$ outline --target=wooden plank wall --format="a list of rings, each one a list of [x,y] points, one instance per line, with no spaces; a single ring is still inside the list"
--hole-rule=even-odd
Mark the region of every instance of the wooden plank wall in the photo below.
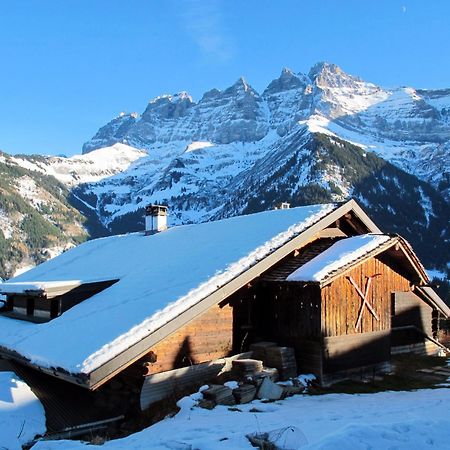
[[[371,258],[343,275],[322,289],[322,335],[327,337],[387,330],[391,328],[391,292],[396,291],[410,291],[409,281],[383,262],[376,258]],[[365,290],[366,276],[381,274],[373,279],[368,296],[369,302],[376,312],[380,320],[378,322],[365,305],[360,326],[355,329],[362,300],[355,288],[346,277],[351,276],[364,294]]]
[[[218,305],[214,306],[202,315],[181,328],[153,347],[150,351],[156,354],[157,361],[150,366],[150,373],[156,373],[171,370],[221,358],[229,355],[232,350],[233,324],[233,308],[228,304],[222,307]]]
[[[151,404],[168,397],[180,398],[186,391],[195,389],[215,378],[221,372],[228,372],[232,370],[232,360],[249,358],[252,353],[243,353],[227,358],[223,358],[191,366],[146,376],[143,383],[140,395],[140,402],[141,410],[147,409]]]
[[[253,322],[257,331],[258,340],[266,340],[273,341],[280,345],[294,347],[299,371],[303,373],[313,373],[320,377],[322,372],[321,316],[321,294],[318,286],[303,286],[299,284],[277,283],[271,282],[265,284],[263,289],[258,294],[255,305],[254,312],[259,314],[253,316]]]
[[[321,335],[321,302],[320,291],[318,287],[311,285],[303,287],[298,284],[293,284],[285,283],[282,285],[273,285],[273,290],[268,294],[272,296],[272,316],[270,322],[266,326],[272,328],[275,337],[279,340],[281,339],[286,345],[293,345],[298,339],[305,338],[319,338]]]

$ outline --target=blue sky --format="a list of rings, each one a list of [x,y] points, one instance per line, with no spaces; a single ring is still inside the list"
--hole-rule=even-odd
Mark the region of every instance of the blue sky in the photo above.
[[[187,90],[196,100],[211,87],[226,88],[242,75],[260,92],[285,66],[297,71],[307,72],[314,63],[320,61],[334,62],[348,72],[384,86],[407,85],[424,88],[450,87],[450,1],[338,0],[309,1],[303,0],[134,0],[130,2],[121,0],[0,0],[0,149],[10,153],[79,154],[83,142],[87,140],[103,125],[121,111],[143,111],[149,99],[161,94]]]

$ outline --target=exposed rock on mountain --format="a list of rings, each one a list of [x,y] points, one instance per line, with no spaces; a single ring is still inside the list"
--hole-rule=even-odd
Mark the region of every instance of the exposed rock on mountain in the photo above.
[[[171,96],[159,97],[151,101],[141,117],[125,115],[115,119],[101,129],[84,147],[84,153],[117,142],[125,142],[135,147],[152,151],[154,147],[177,142],[209,141],[217,145],[241,142],[248,143],[260,141],[274,133],[280,138],[305,124],[312,131],[336,136],[354,143],[378,155],[431,184],[450,199],[450,154],[448,150],[450,138],[450,90],[416,90],[412,88],[386,89],[347,74],[334,64],[318,63],[307,74],[296,74],[284,68],[279,78],[271,82],[261,96],[242,78],[229,88],[222,91],[214,89],[206,93],[197,104],[186,92]]]

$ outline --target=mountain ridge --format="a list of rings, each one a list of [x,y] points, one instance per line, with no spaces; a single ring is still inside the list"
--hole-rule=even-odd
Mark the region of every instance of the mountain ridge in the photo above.
[[[296,73],[284,67],[279,77],[270,82],[261,94],[254,89],[242,78],[224,90],[213,89],[205,93],[197,104],[185,91],[182,101],[175,101],[178,95],[158,97],[150,102],[142,115],[125,115],[116,118],[101,128],[97,134],[83,146],[83,153],[118,142],[128,143],[135,147],[151,150],[152,146],[178,140],[209,141],[215,144],[227,144],[235,142],[258,142],[274,130],[279,137],[304,124],[308,125],[312,130],[341,137],[376,153],[407,171],[432,184],[450,198],[450,170],[439,171],[435,169],[437,161],[441,168],[448,168],[450,164],[449,150],[450,132],[450,89],[429,90],[409,88],[386,89],[346,73],[336,65],[323,62],[312,67],[308,74]],[[164,108],[152,106],[164,97]],[[427,159],[434,159],[431,166],[426,164]],[[421,166],[416,161],[425,161]]]
[[[260,94],[242,77],[225,90],[210,89],[196,103],[187,92],[156,97],[150,101],[142,114],[121,114],[99,129],[95,136],[83,146],[83,154],[71,158],[13,157],[15,165],[53,176],[67,188],[66,200],[82,214],[83,225],[92,237],[143,229],[143,208],[148,203],[157,201],[169,204],[171,224],[193,223],[268,209],[279,201],[289,201],[294,206],[311,203],[343,201],[354,196],[385,231],[402,234],[412,242],[427,265],[445,271],[450,260],[449,200],[450,196],[449,156],[450,152],[450,90],[416,90],[412,88],[386,89],[346,73],[335,64],[318,63],[305,75],[286,68]]]

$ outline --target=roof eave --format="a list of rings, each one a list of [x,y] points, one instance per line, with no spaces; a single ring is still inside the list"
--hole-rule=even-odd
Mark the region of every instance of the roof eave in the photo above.
[[[18,363],[23,365],[34,369],[46,374],[85,388],[90,390],[89,381],[89,375],[81,373],[71,373],[62,368],[46,367],[42,365],[32,362],[28,359],[16,352],[8,349],[4,347],[0,346],[0,354],[2,358],[12,360]]]
[[[419,296],[423,297],[445,316],[446,318],[450,318],[450,308],[430,286],[414,286],[414,291],[418,292]],[[427,292],[429,288],[433,293]]]

